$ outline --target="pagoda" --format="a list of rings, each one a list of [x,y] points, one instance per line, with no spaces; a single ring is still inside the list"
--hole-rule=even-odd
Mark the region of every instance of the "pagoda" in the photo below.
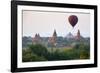
[[[52,36],[53,37],[50,37],[48,41],[52,46],[56,46],[57,44],[57,34],[55,29],[54,32]]]

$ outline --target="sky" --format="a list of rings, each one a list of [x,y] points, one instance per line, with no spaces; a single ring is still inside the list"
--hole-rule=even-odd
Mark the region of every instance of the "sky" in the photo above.
[[[23,23],[22,24],[23,28],[22,26],[23,30],[22,32],[23,34],[21,35],[25,36],[29,36],[34,37],[36,33],[39,33],[41,37],[49,37],[53,35],[54,30],[56,30],[58,36],[62,36],[65,37],[70,31],[73,35],[77,35],[76,34],[78,30],[79,29],[82,36],[85,37],[90,37],[90,14],[88,13],[78,13],[74,12],[76,13],[66,12],[54,12],[38,11],[31,11],[33,10],[29,11],[25,10],[22,12],[22,17],[23,21],[22,21]],[[76,15],[78,17],[78,21],[74,28],[72,27],[68,20],[68,17],[71,15]]]

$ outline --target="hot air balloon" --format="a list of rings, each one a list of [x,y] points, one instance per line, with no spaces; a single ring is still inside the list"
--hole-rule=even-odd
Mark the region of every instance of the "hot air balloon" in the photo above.
[[[77,24],[78,20],[78,17],[75,15],[71,15],[70,17],[69,15],[69,19],[68,17],[69,22],[72,26],[73,27]]]

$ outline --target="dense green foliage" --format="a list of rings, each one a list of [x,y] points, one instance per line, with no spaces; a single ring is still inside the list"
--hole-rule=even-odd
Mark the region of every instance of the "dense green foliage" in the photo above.
[[[33,46],[33,44],[28,46],[28,49],[23,49],[22,52],[22,61],[24,62],[39,61],[47,61],[62,60],[69,60],[84,59],[89,59],[90,55],[90,49],[89,45],[82,43],[81,44],[77,44],[73,47],[71,47],[68,49],[67,47],[63,48],[59,48],[59,49],[55,47],[54,48],[47,48],[44,46],[40,44],[34,44]],[[51,49],[52,51],[49,50]],[[54,50],[56,51],[53,51]]]

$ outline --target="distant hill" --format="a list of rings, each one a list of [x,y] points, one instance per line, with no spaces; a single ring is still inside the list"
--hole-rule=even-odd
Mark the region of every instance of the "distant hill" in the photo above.
[[[56,47],[61,48],[59,47],[70,46],[77,43],[82,42],[86,44],[90,44],[90,38],[89,37],[85,38],[81,37],[81,39],[80,40],[76,40],[74,36],[72,38],[72,34],[70,38],[68,35],[68,38],[64,37],[59,37],[58,35],[56,42],[56,44],[57,42]],[[28,37],[24,36],[23,38],[22,36],[22,46],[23,48],[27,48],[27,47],[30,43],[31,45],[33,41],[32,40],[33,38],[32,37]],[[49,37],[41,37],[41,42],[39,42],[47,47],[51,47],[50,43],[48,41]]]
[[[67,34],[68,35],[64,37],[66,38],[69,39],[75,38],[74,37],[71,33],[71,32]]]
[[[57,36],[57,34],[56,30],[54,30],[53,35],[52,35],[49,37],[41,37],[39,33],[36,33],[34,37],[28,37],[26,36],[22,37],[22,47],[24,48],[28,48],[26,47],[30,44],[40,44],[45,46],[46,47],[55,47],[59,48],[63,47],[72,46],[74,43],[74,45],[80,43],[90,44],[90,38],[88,37],[86,38],[81,35],[80,30],[77,31],[76,35],[71,34],[73,33],[68,33],[67,36],[63,37],[61,36]]]

